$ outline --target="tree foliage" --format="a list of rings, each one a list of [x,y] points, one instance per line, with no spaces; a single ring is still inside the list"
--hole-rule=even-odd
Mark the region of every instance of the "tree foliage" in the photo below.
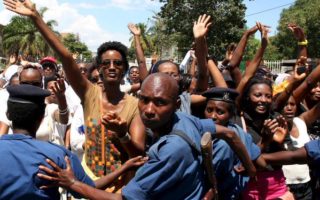
[[[141,29],[141,34],[140,38],[142,47],[144,49],[144,53],[146,57],[150,57],[153,55],[157,55],[162,58],[162,53],[164,49],[167,49],[171,47],[176,45],[176,42],[177,34],[173,34],[167,35],[165,32],[165,27],[164,20],[161,18],[156,14],[150,22],[151,22],[151,26],[149,28],[146,24],[140,23],[136,25]],[[133,37],[130,38],[131,44],[128,54],[130,59],[133,60],[135,59],[135,47]]]
[[[26,55],[33,56],[31,57],[39,58],[53,53],[49,46],[45,41],[38,30],[34,25],[34,24],[30,18],[22,16],[15,16],[11,18],[11,19],[9,24],[3,28],[3,47],[6,54],[16,53],[20,52]],[[55,20],[48,20],[47,25],[52,29],[53,26],[57,24]],[[47,8],[41,8],[39,12],[42,17],[47,10]]]
[[[92,59],[92,54],[90,50],[88,50],[88,47],[82,42],[80,40],[78,36],[72,33],[68,33],[63,39],[63,44],[67,47],[70,52],[76,56],[78,57],[76,58],[82,61],[90,62]]]
[[[246,8],[242,0],[209,0],[205,1],[191,0],[174,0],[170,1],[166,0],[159,0],[164,4],[161,8],[159,15],[163,20],[165,25],[165,35],[177,34],[176,40],[179,50],[185,53],[190,47],[193,40],[193,36],[192,32],[193,22],[202,14],[207,14],[211,15],[213,24],[211,29],[208,34],[208,42],[209,52],[220,59],[224,57],[226,46],[230,43],[239,41],[245,22],[244,17]]]
[[[320,57],[320,50],[318,47],[320,46],[320,42],[319,38],[320,34],[320,21],[319,23],[320,15],[320,5],[318,0],[296,0],[294,4],[287,9],[282,10],[280,21],[279,20],[278,33],[275,39],[276,46],[278,47],[281,55],[283,59],[289,59],[296,58],[297,54],[297,42],[290,30],[287,27],[288,23],[295,23],[304,29],[309,43],[308,46],[308,53],[309,57]]]

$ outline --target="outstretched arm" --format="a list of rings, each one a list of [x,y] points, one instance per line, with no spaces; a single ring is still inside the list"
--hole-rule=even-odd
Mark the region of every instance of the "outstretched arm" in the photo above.
[[[46,24],[41,17],[36,9],[35,5],[29,0],[25,0],[22,2],[18,0],[3,0],[4,3],[7,9],[16,13],[29,17],[33,22],[47,42],[52,48],[59,56],[62,62],[63,66],[66,76],[72,87],[80,98],[82,100],[83,100],[88,87],[90,83],[87,79],[82,76],[80,71],[78,68],[76,63],[71,54],[63,44],[57,36]]]
[[[241,140],[235,132],[223,126],[217,125],[216,126],[216,132],[213,136],[217,138],[225,140],[229,145],[232,149],[237,155],[245,168],[249,176],[253,177],[254,175],[255,177],[256,169],[250,158],[245,146]]]
[[[122,200],[122,196],[119,194],[108,193],[102,190],[97,189],[88,185],[77,180],[76,179],[73,171],[71,167],[70,161],[67,157],[65,158],[67,166],[66,169],[62,169],[52,161],[48,159],[47,158],[47,162],[52,166],[53,170],[45,166],[40,166],[38,167],[46,173],[47,174],[44,174],[38,173],[37,176],[43,179],[45,179],[53,182],[53,184],[51,185],[45,186],[41,186],[41,189],[46,189],[51,187],[55,187],[59,186],[75,192],[79,194],[83,197],[88,199],[99,200],[99,199],[104,200]],[[114,172],[110,174],[110,180],[108,181],[112,181],[112,177],[115,174],[119,172],[117,171]],[[102,179],[108,179],[104,177],[103,177]]]
[[[136,56],[139,68],[139,72],[140,80],[143,81],[148,75],[148,70],[147,70],[145,58],[144,53],[142,48],[140,39],[141,33],[141,31],[139,27],[131,23],[129,23],[128,26],[129,29],[132,34],[133,34],[135,43],[135,48]]]
[[[206,58],[208,54],[207,49],[206,36],[208,31],[211,24],[210,17],[211,19],[211,17],[204,14],[199,16],[198,21],[194,22],[193,30],[193,34],[195,39],[195,55],[197,59],[198,69],[197,90],[199,92],[207,90],[208,84],[208,74],[207,63]]]
[[[282,151],[274,153],[266,154],[262,154],[262,155],[264,159],[268,164],[275,165],[281,165],[300,164],[306,164],[308,161],[308,156],[305,147],[302,147],[297,150],[293,151]]]

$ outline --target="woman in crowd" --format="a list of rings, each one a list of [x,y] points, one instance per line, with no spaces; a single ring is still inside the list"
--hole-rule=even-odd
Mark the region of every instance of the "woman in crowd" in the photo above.
[[[98,71],[103,80],[104,88],[94,85],[82,75],[72,55],[63,44],[57,36],[46,24],[41,17],[33,4],[29,1],[25,1],[12,11],[28,17],[32,20],[47,42],[58,55],[61,60],[65,74],[72,87],[81,100],[84,111],[84,117],[86,128],[86,134],[85,155],[83,160],[83,164],[87,174],[94,178],[100,177],[109,173],[120,167],[129,157],[133,157],[144,153],[144,147],[145,129],[138,112],[137,105],[138,101],[133,97],[120,91],[120,84],[128,68],[127,49],[124,45],[118,42],[108,42],[101,44],[97,51],[97,63],[99,67]],[[132,174],[125,174],[122,178],[115,182],[111,191],[116,192],[131,179]]]

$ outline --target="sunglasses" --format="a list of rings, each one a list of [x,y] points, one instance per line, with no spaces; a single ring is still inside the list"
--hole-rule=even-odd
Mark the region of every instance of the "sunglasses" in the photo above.
[[[105,60],[101,63],[101,67],[102,66],[109,68],[111,65],[112,62],[113,66],[117,67],[118,68],[123,66],[123,61],[121,60]]]

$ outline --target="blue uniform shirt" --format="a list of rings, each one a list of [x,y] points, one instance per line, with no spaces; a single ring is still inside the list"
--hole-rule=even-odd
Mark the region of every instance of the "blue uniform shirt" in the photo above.
[[[63,147],[50,143],[36,140],[29,136],[21,134],[14,134],[12,135],[3,135],[0,139],[0,155],[1,159],[0,170],[1,175],[0,182],[0,199],[30,199],[34,200],[39,199],[61,199],[57,188],[53,188],[45,190],[38,189],[40,186],[47,185],[51,183],[37,177],[37,173],[39,172],[39,165],[44,165],[49,166],[44,159],[48,158],[55,162],[59,167],[64,168],[67,166],[63,157],[68,156],[70,160],[75,176],[78,180],[90,185],[94,187],[94,183],[84,172],[76,155],[67,150]],[[79,195],[75,194],[73,195],[77,196]]]
[[[315,172],[317,176],[317,178],[320,178],[320,145],[320,141],[318,138],[317,140],[313,140],[305,144],[305,148],[309,157],[310,157],[312,162],[311,161],[311,165],[315,170]]]
[[[234,167],[241,163],[237,156],[228,144],[224,140],[218,139],[213,142],[213,163],[217,180],[218,186],[219,197],[226,200],[231,199],[237,199],[240,193],[244,188],[249,180],[249,177],[240,175],[234,171]],[[253,143],[252,138],[250,134],[246,133],[237,125],[229,123],[228,128],[234,131],[239,136],[241,140],[245,145],[251,160],[255,160],[260,156],[261,152],[259,147]]]
[[[190,145],[179,136],[175,135],[164,135],[157,142],[150,147],[148,157],[149,155],[149,160],[138,170],[135,176],[122,191],[122,194],[125,199],[178,199],[201,199],[206,191],[206,189],[204,178],[204,170],[201,165],[202,161],[201,155],[198,154],[191,149]],[[174,124],[173,129],[182,131],[192,140],[200,150],[200,142],[202,134],[207,131],[214,133],[215,131],[215,125],[212,119],[202,120],[192,116],[177,112],[174,117]]]

